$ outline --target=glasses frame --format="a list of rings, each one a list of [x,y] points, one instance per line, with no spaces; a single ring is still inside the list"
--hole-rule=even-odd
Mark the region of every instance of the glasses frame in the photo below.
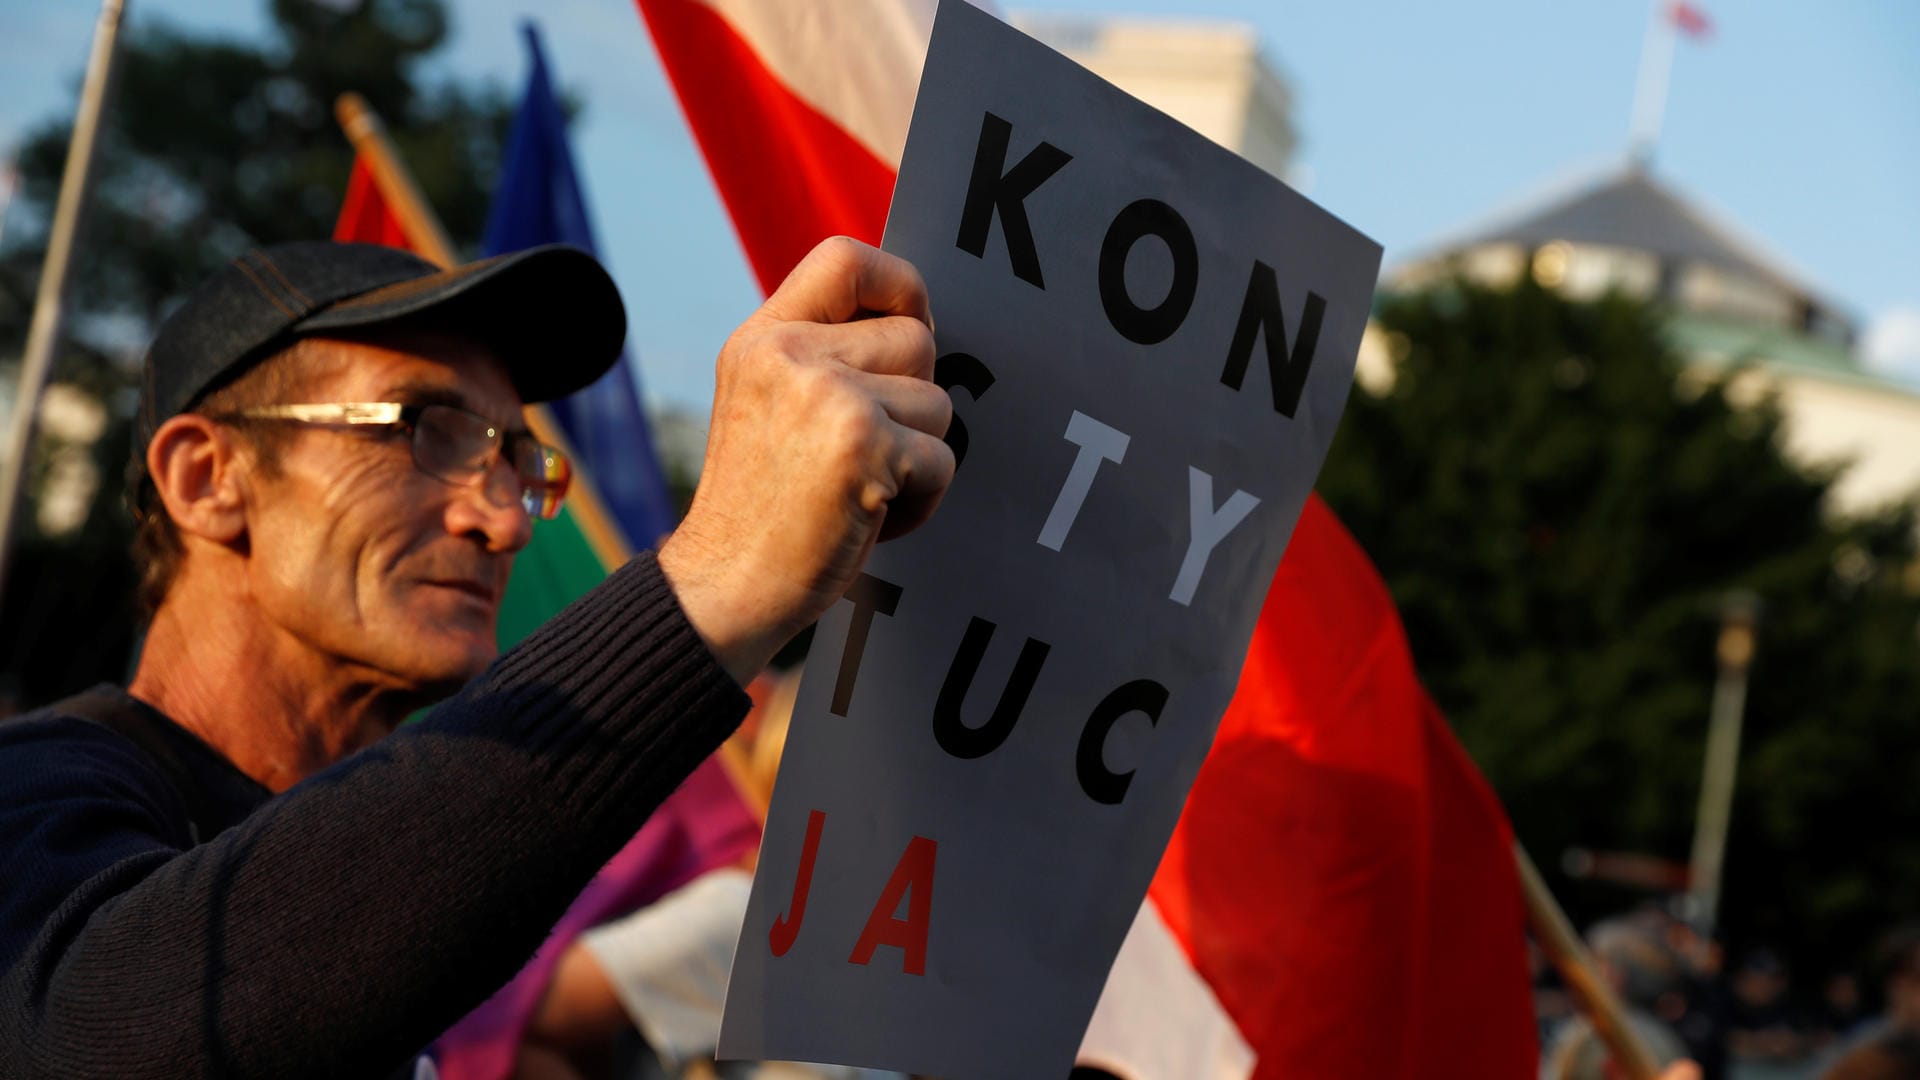
[[[513,464],[505,449],[509,439],[523,440],[540,449],[546,462],[558,464],[558,478],[532,482],[514,466],[513,471],[520,484],[519,502],[533,518],[550,519],[556,516],[571,482],[571,463],[563,451],[538,441],[530,433],[507,430],[492,420],[459,406],[438,402],[415,404],[396,402],[336,402],[328,403],[298,403],[258,406],[239,410],[213,419],[272,420],[317,425],[408,427],[409,449],[416,469],[443,482],[457,485],[467,481],[451,479],[421,466],[417,445],[419,416],[428,408],[451,409],[485,422],[490,437],[494,440],[492,454],[485,467],[467,479],[483,479],[503,457]]]

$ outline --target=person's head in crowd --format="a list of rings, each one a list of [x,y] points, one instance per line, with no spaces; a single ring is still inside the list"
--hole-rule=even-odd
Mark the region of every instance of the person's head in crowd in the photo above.
[[[1642,920],[1628,915],[1600,921],[1590,928],[1587,935],[1589,946],[1610,982],[1627,1005],[1649,1012],[1655,1011],[1663,996],[1679,990],[1683,971],[1680,962],[1658,933]]]
[[[1755,1007],[1769,1006],[1782,1000],[1787,994],[1790,983],[1786,966],[1777,953],[1768,948],[1753,948],[1743,954],[1733,974],[1731,989],[1736,999],[1744,1005]]]
[[[1885,1000],[1885,1015],[1890,1023],[1908,1032],[1920,1033],[1920,924],[1908,924],[1889,933],[1881,942],[1876,952],[1876,966]]]
[[[1822,987],[1822,1002],[1827,1021],[1837,1027],[1851,1024],[1865,1012],[1865,998],[1859,981],[1851,971],[1837,971],[1829,974]]]

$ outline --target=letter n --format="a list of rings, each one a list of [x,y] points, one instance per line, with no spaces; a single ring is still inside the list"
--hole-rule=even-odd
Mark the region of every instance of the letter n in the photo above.
[[[1274,268],[1256,259],[1221,380],[1222,384],[1240,391],[1257,340],[1263,337],[1275,411],[1291,419],[1295,413],[1314,355],[1326,305],[1321,295],[1308,291],[1299,330],[1290,354],[1286,343],[1284,318]]]
[[[909,843],[873,909],[849,959],[850,964],[869,965],[876,948],[883,945],[901,948],[904,953],[903,971],[908,974],[924,976],[937,845],[931,838],[916,835]],[[908,914],[905,920],[895,917],[904,896],[908,901]]]

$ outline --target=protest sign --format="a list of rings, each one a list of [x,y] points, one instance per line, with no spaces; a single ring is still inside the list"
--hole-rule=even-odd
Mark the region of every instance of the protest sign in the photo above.
[[[936,20],[884,243],[927,276],[937,325],[937,378],[956,400],[949,440],[961,465],[945,503],[925,528],[876,550],[865,574],[819,625],[803,679],[725,1006],[723,1056],[840,1062],[950,1077],[1063,1077],[1234,688],[1261,603],[1344,406],[1378,267],[1379,247],[1276,180],[966,3],[944,3]]]

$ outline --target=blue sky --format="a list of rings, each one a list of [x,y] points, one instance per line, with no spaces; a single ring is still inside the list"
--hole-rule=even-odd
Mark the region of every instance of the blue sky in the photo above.
[[[1217,16],[1252,23],[1295,93],[1301,187],[1313,198],[1386,245],[1388,263],[1554,185],[1619,164],[1624,155],[1636,67],[1650,6],[1644,1],[1455,0],[1451,3],[1276,0],[1049,0],[1035,11]],[[1695,0],[1715,22],[1710,40],[1680,44],[1655,172],[1742,230],[1856,314],[1882,364],[1920,380],[1920,4],[1905,0],[1809,4],[1801,0]],[[587,103],[573,136],[608,264],[623,287],[649,393],[655,400],[704,409],[711,393],[711,359],[728,333],[757,304],[757,292],[631,0],[455,0],[456,40],[437,72],[518,86],[525,72],[515,25],[528,14],[540,19],[557,77]],[[36,120],[70,107],[96,11],[84,0],[8,0],[0,22],[0,155]],[[252,36],[264,27],[264,0],[128,0],[134,17]]]

